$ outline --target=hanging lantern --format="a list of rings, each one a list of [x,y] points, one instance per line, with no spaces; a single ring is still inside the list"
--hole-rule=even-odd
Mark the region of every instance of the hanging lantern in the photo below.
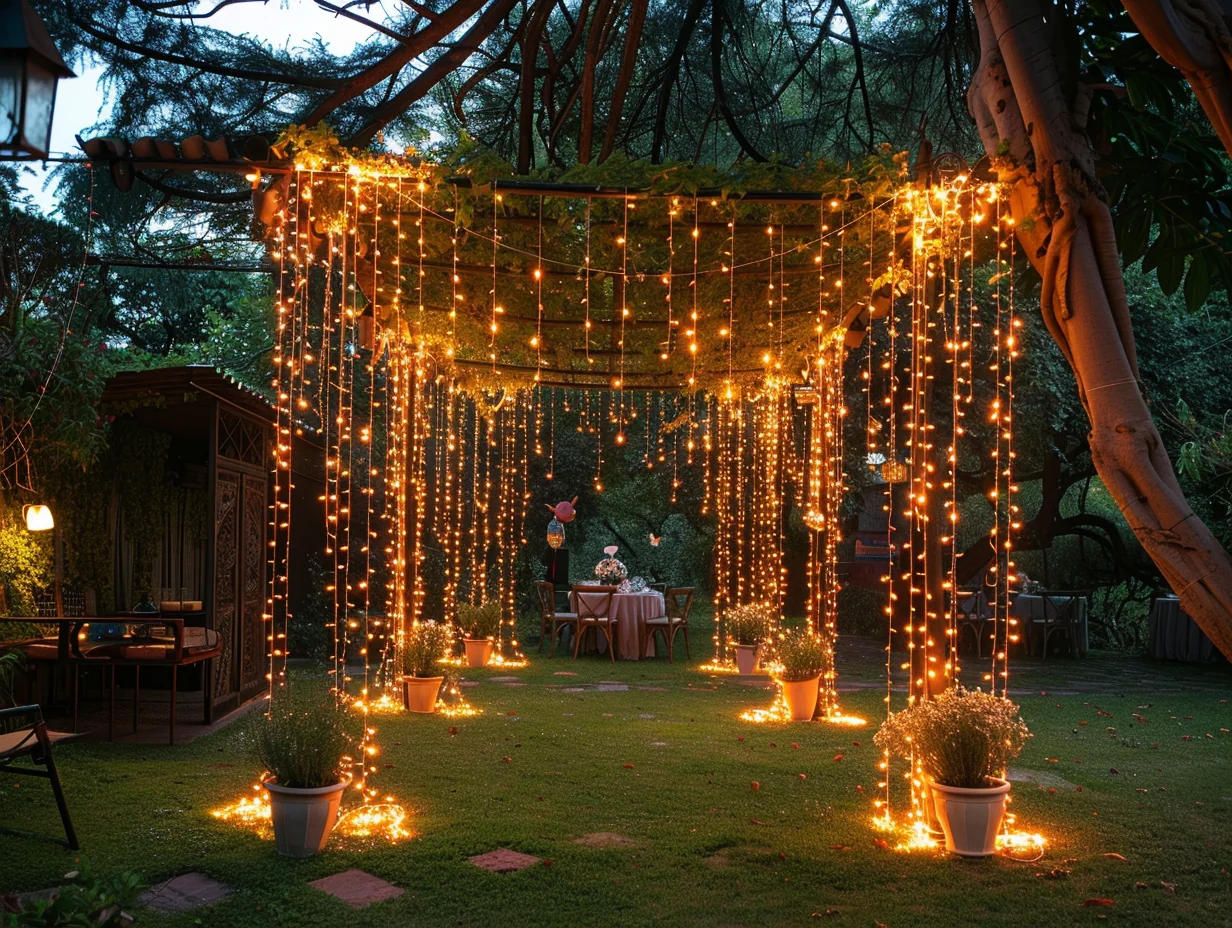
[[[881,464],[881,475],[884,482],[892,484],[901,482],[907,479],[908,475],[908,471],[907,466],[896,458],[892,457]]]
[[[65,63],[49,37],[45,26],[26,0],[0,0],[0,158],[19,159],[48,157],[53,115],[58,80],[75,76]]]
[[[556,518],[552,518],[549,523],[547,529],[547,542],[552,549],[559,549],[565,539],[565,527],[563,523]]]

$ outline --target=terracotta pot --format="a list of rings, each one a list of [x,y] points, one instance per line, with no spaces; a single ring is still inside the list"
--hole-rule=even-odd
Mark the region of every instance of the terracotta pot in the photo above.
[[[466,638],[464,644],[469,668],[477,668],[486,666],[492,655],[493,649],[493,642],[489,639],[474,639]]]
[[[273,779],[263,782],[271,804],[272,822],[278,853],[284,856],[303,858],[314,855],[322,850],[337,819],[342,794],[349,783],[345,781],[321,788],[303,789],[280,786]]]
[[[978,789],[952,787],[932,782],[931,787],[936,813],[945,837],[946,850],[963,856],[980,857],[995,853],[996,841],[1004,816],[1006,800],[1011,785],[1008,781],[997,777],[989,777],[991,787]]]
[[[820,676],[810,680],[800,681],[780,681],[781,691],[792,721],[808,721],[812,719],[818,699]]]
[[[738,644],[734,646],[737,668],[739,673],[743,675],[754,674],[757,661],[757,655],[758,647],[754,645],[746,645]]]
[[[436,703],[439,690],[444,680],[444,676],[423,678],[410,676],[402,676],[402,683],[404,708],[408,711],[422,713],[431,713],[436,711]]]

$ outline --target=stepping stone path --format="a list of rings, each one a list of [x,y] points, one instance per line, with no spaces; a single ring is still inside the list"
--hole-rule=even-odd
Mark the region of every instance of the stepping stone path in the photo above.
[[[515,676],[495,676],[490,678],[491,682],[497,682],[501,683],[516,682],[519,678]]]
[[[351,869],[310,883],[310,885],[343,901],[353,908],[362,908],[373,903],[398,897],[403,894],[404,890],[366,872],[356,869]]]
[[[627,684],[615,683],[608,683],[602,682],[598,684],[597,689],[600,692],[625,692],[629,690],[629,686]]]
[[[637,842],[626,836],[614,833],[599,832],[587,834],[575,839],[574,843],[596,848],[621,847],[634,846]]]
[[[542,863],[542,859],[508,849],[502,848],[469,858],[469,862],[479,868],[495,873],[515,872]]]
[[[152,908],[168,913],[180,913],[215,904],[228,896],[232,891],[229,887],[201,873],[191,872],[173,878],[163,883],[152,887],[140,896],[142,902]]]
[[[1035,784],[1041,788],[1072,789],[1077,785],[1057,775],[1047,772],[1010,768],[1008,772],[1008,779],[1012,782],[1019,782]]]

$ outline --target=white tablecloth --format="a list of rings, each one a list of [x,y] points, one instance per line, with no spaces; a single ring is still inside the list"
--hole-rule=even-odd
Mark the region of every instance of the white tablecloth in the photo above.
[[[655,590],[636,593],[613,593],[611,613],[616,622],[617,653],[620,658],[635,660],[641,657],[654,657],[654,643],[649,644],[645,655],[639,653],[645,630],[646,619],[659,617],[665,614],[665,597]],[[582,598],[598,607],[603,594],[592,594],[582,593]],[[572,611],[577,612],[577,593],[570,593],[570,604]]]
[[[1011,609],[1011,614],[1019,621],[1021,632],[1024,636],[1030,653],[1035,650],[1035,642],[1043,639],[1045,618],[1045,596],[1030,594],[1016,594]],[[1085,654],[1089,648],[1088,601],[1086,597],[1080,597],[1076,608],[1080,634],[1077,644],[1080,653]],[[1058,613],[1063,612],[1071,597],[1053,596],[1052,600]]]
[[[1157,598],[1152,605],[1149,617],[1149,652],[1153,658],[1182,661],[1205,662],[1217,660],[1220,654],[1212,643],[1187,613],[1182,610],[1178,598],[1170,596]]]

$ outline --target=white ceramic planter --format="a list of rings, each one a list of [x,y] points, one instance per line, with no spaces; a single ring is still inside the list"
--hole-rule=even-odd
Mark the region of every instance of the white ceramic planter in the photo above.
[[[311,789],[299,789],[280,786],[272,778],[263,784],[269,796],[272,821],[278,853],[284,856],[303,858],[314,855],[322,850],[336,822],[342,794],[347,785],[346,780],[330,786]]]
[[[819,692],[820,676],[809,680],[792,682],[786,681],[780,681],[782,695],[792,721],[808,721],[812,719],[815,711]]]
[[[990,776],[991,787],[980,789],[952,787],[933,782],[931,788],[937,817],[945,837],[946,850],[963,856],[980,857],[995,854],[997,837],[1004,817],[1006,798],[1011,787],[1009,781]]]
[[[423,678],[411,676],[402,676],[402,683],[404,708],[409,711],[420,713],[430,713],[435,712],[437,699],[444,676]]]
[[[467,661],[470,668],[478,668],[486,666],[492,655],[493,649],[493,642],[489,639],[474,639],[466,638],[464,642]]]
[[[734,646],[737,668],[739,673],[743,675],[754,674],[757,662],[757,657],[758,647],[754,645],[744,645],[738,644]]]

